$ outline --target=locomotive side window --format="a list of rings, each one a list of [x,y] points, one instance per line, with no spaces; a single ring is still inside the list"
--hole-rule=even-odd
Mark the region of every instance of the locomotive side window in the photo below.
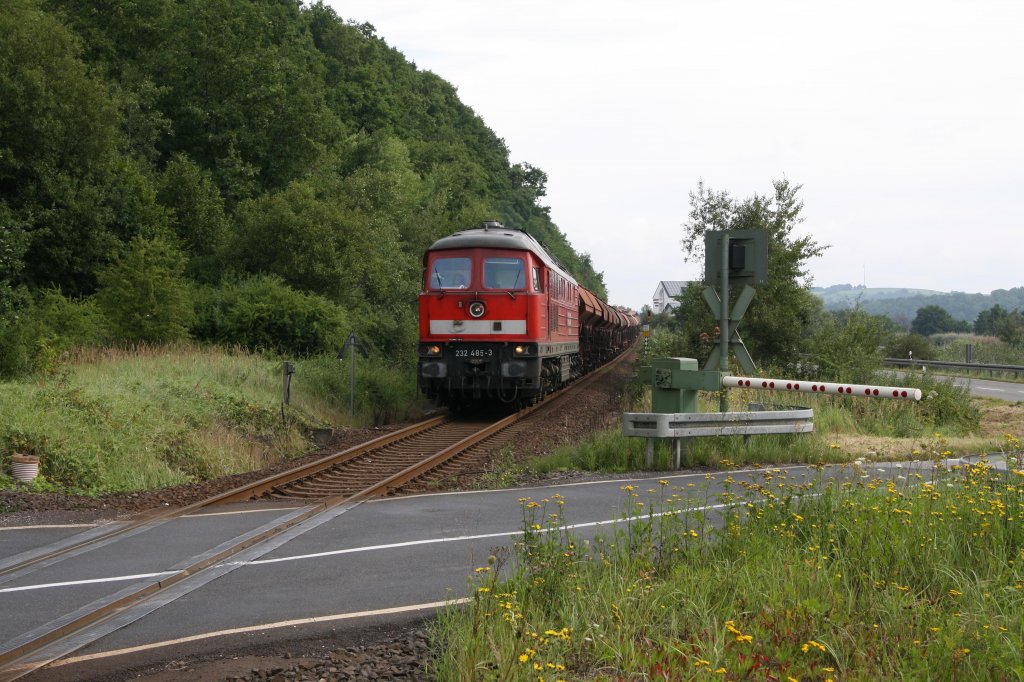
[[[519,258],[486,258],[484,262],[484,287],[490,289],[515,290],[521,290],[526,288],[525,270],[523,260]]]
[[[532,276],[533,290],[536,292],[542,292],[540,269],[537,267],[532,267]]]
[[[429,288],[434,290],[453,289],[464,289],[469,288],[471,272],[470,258],[460,257],[451,257],[449,258],[439,258],[435,259],[429,273]]]

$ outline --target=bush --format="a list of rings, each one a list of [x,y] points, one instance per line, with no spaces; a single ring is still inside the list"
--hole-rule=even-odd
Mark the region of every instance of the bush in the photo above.
[[[980,426],[980,410],[973,404],[968,386],[956,384],[946,379],[927,374],[906,374],[898,379],[894,374],[891,378],[894,384],[900,384],[921,389],[923,396],[919,404],[922,416],[928,427],[940,427],[964,433],[977,431]]]
[[[700,354],[695,352],[684,333],[661,327],[657,327],[650,337],[648,348],[649,358],[676,357],[696,357]],[[705,349],[702,354],[705,359],[710,350]],[[712,345],[708,343],[708,348]]]
[[[97,301],[110,322],[112,332],[118,339],[131,343],[147,343],[156,344],[185,340],[194,315],[189,284],[184,277],[185,259],[179,248],[161,239],[144,239],[136,236],[131,242],[128,252],[113,264],[98,273],[100,287],[96,295]]]
[[[866,383],[880,367],[881,355],[879,347],[887,332],[884,320],[877,316],[870,315],[859,309],[855,309],[841,316],[830,314],[824,315],[811,342],[812,353],[821,375],[831,381],[843,382]]]
[[[370,348],[371,353],[377,353],[392,360],[399,366],[414,370],[417,358],[415,351],[419,337],[418,318],[414,310],[406,306],[393,308],[388,310],[374,310],[364,313],[361,319],[355,322],[353,326]]]
[[[203,287],[196,294],[196,322],[192,329],[193,336],[199,340],[229,345],[236,345],[255,350],[271,350],[286,354],[305,355],[336,352],[343,344],[346,334],[346,316],[342,308],[323,297],[294,290],[276,276],[253,276],[216,287]]]
[[[102,481],[101,471],[99,461],[101,452],[95,446],[91,446],[83,451],[54,451],[41,458],[41,472],[47,480],[60,486],[69,491],[84,492],[96,492]]]
[[[912,357],[918,360],[935,360],[938,352],[928,338],[916,333],[909,333],[894,338],[885,348],[886,357],[896,359],[906,359]]]
[[[102,344],[108,338],[108,322],[94,300],[87,299],[78,301],[65,297],[58,289],[45,291],[36,302],[24,296],[19,310],[10,316],[0,335],[0,376],[12,376],[31,373],[50,373],[56,369],[60,356],[64,351],[77,347],[94,347]]]

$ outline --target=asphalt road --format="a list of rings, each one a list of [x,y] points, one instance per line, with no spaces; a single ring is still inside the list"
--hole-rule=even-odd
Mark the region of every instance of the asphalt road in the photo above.
[[[71,656],[59,666],[33,675],[31,679],[70,679],[78,677],[74,666],[117,666],[118,657],[131,654],[134,665],[149,657],[154,663],[184,652],[199,654],[232,648],[231,638],[284,637],[301,630],[308,636],[354,623],[420,617],[445,602],[466,597],[474,568],[486,565],[488,556],[518,541],[523,524],[520,497],[553,500],[556,493],[565,499],[563,520],[580,540],[609,531],[632,502],[622,487],[631,484],[644,497],[661,489],[658,477],[580,483],[537,488],[427,495],[368,502],[304,522],[282,539],[258,547],[175,585],[153,602],[125,609],[111,621],[73,642],[74,652],[55,650],[50,655]],[[188,558],[200,555],[235,535],[251,531],[296,510],[249,508],[177,519],[115,544],[0,582],[0,650],[8,649],[27,634],[130,587],[154,581]],[[705,507],[713,519],[725,478],[760,480],[765,470],[742,470],[716,474],[692,473],[664,477],[671,487],[694,492],[689,506]],[[82,529],[28,529],[0,531],[0,557],[52,542],[56,533],[72,534]],[[791,483],[824,476],[851,475],[833,467],[822,471],[800,467],[781,467]],[[875,476],[889,476],[895,469],[881,464]]]
[[[968,387],[971,396],[992,398],[1014,402],[1024,401],[1024,384],[988,380],[979,378],[948,376],[936,374],[937,378],[950,381],[958,385]],[[902,377],[907,373],[895,370],[894,375]]]
[[[993,381],[976,378],[948,377],[959,385],[967,385],[973,396],[993,398],[1014,402],[1024,401],[1024,384]]]

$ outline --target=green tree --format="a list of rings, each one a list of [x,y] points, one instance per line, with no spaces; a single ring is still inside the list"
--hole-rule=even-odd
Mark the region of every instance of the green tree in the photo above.
[[[1010,345],[1017,347],[1024,347],[1024,313],[1015,310],[999,322],[996,328],[996,334],[1001,340]]]
[[[164,239],[135,237],[131,241],[128,251],[113,263],[99,272],[100,287],[96,295],[97,302],[109,321],[115,338],[131,343],[162,343],[182,340],[188,337],[188,331],[194,316],[190,286],[184,277],[185,259],[180,250]]]
[[[13,221],[29,238],[21,278],[32,284],[58,283],[67,290],[89,289],[93,263],[106,261],[117,242],[107,228],[109,208],[104,205],[107,168],[117,154],[119,116],[116,106],[104,82],[92,74],[80,58],[81,43],[67,27],[28,0],[6,0],[0,16],[0,145],[0,200],[6,204],[4,221]]]
[[[190,278],[206,283],[216,282],[222,276],[224,253],[230,233],[230,223],[225,213],[224,202],[209,172],[201,168],[184,155],[175,155],[165,169],[159,180],[157,194],[158,202],[171,211],[170,226],[181,242],[188,257],[186,273]]]
[[[978,315],[974,323],[974,333],[981,335],[988,335],[992,336],[997,335],[998,328],[1002,321],[1009,317],[1010,312],[997,303],[991,308],[981,311]]]
[[[8,207],[4,201],[0,199],[0,323],[13,311],[14,299],[14,285],[24,265],[24,255],[28,246],[28,237],[25,229],[26,225]]]
[[[823,253],[827,247],[819,244],[809,236],[799,236],[794,232],[800,223],[803,204],[797,197],[800,187],[785,180],[773,181],[773,195],[755,195],[741,201],[733,198],[728,192],[709,189],[701,182],[691,194],[689,219],[684,225],[682,245],[686,261],[703,262],[704,234],[714,230],[760,229],[768,233],[768,283],[757,288],[757,293],[740,326],[741,333],[755,361],[768,364],[785,365],[796,361],[821,310],[820,300],[810,292],[811,279],[806,268],[810,259]],[[710,351],[718,325],[701,297],[701,285],[690,285],[682,294],[680,307],[674,311],[694,356],[704,359]],[[734,287],[731,296],[738,295]]]
[[[932,304],[919,308],[915,317],[911,324],[911,331],[924,336],[929,336],[939,333],[967,331],[970,325],[964,322],[955,320],[943,307]]]
[[[161,147],[165,153],[183,152],[204,167],[213,169],[219,184],[234,199],[245,198],[247,192],[284,187],[290,181],[301,176],[324,148],[337,142],[342,126],[325,104],[324,65],[300,14],[300,3],[239,0],[186,0],[177,4],[160,48],[135,55],[161,92],[160,107],[173,122],[173,135],[164,138]],[[245,187],[233,187],[233,183],[246,175],[256,181]]]

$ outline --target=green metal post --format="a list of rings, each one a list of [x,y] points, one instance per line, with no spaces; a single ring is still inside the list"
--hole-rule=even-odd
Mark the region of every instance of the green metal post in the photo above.
[[[729,231],[724,231],[722,235],[721,274],[721,293],[720,330],[720,350],[719,365],[720,371],[724,374],[728,372],[729,341],[730,337],[729,322]],[[728,395],[726,387],[722,387],[720,395],[720,413],[728,412]]]

